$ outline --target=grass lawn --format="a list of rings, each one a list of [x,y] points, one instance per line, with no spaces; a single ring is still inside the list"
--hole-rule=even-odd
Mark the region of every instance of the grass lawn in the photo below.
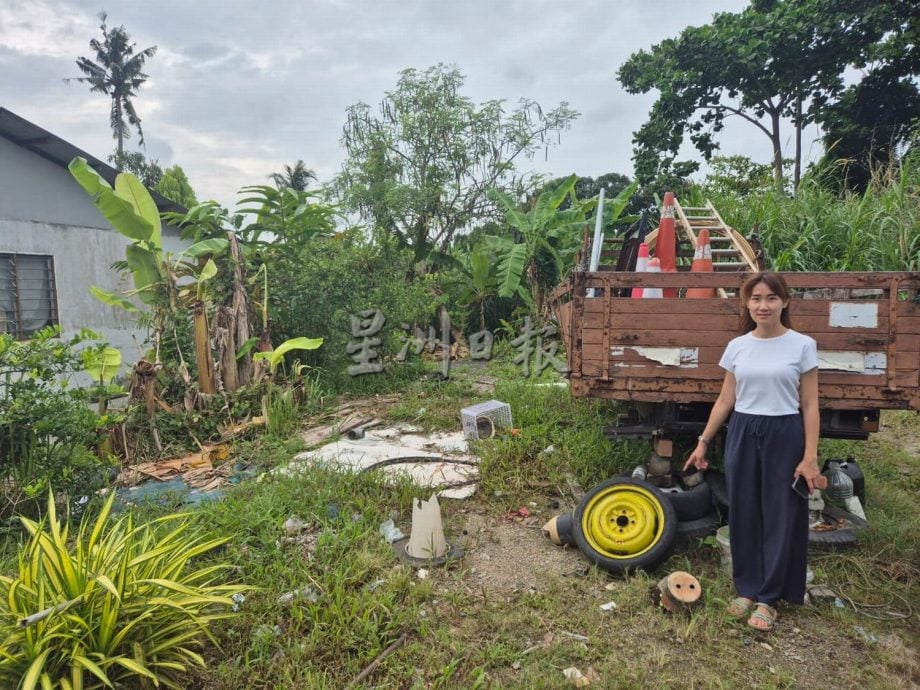
[[[574,399],[552,376],[524,379],[514,365],[498,361],[482,367],[455,366],[450,380],[400,383],[398,400],[383,409],[388,421],[411,422],[429,431],[459,429],[459,409],[490,397],[509,402],[519,434],[477,443],[483,481],[473,499],[440,501],[448,540],[464,546],[465,556],[449,568],[431,568],[425,578],[399,562],[377,529],[389,517],[408,534],[413,497],[428,497],[407,483],[386,484],[373,472],[350,476],[315,467],[293,477],[265,473],[231,489],[223,500],[202,505],[195,513],[208,531],[233,537],[219,556],[234,565],[235,580],[252,585],[239,615],[214,630],[220,645],[206,650],[208,668],[189,678],[189,688],[342,688],[360,677],[357,688],[554,688],[570,686],[562,671],[572,666],[600,677],[591,687],[615,688],[684,687],[826,688],[831,687],[906,688],[920,684],[917,613],[920,568],[918,491],[920,487],[920,415],[885,413],[883,430],[866,442],[822,442],[822,457],[856,456],[867,477],[869,531],[853,551],[813,556],[816,580],[828,583],[840,596],[840,604],[782,608],[776,631],[766,636],[724,619],[723,610],[732,593],[716,547],[704,542],[667,560],[654,573],[615,578],[589,565],[576,548],[552,546],[539,528],[551,516],[575,507],[577,492],[644,461],[649,450],[646,442],[612,443],[602,433],[617,411],[613,404]],[[648,590],[666,573],[680,569],[697,574],[704,588],[703,603],[691,617],[668,615],[652,605]],[[234,455],[265,470],[287,462],[301,447],[297,433],[289,440],[265,437],[236,444]],[[498,378],[493,392],[477,393],[472,384],[485,374]],[[293,516],[307,524],[293,536],[282,525]],[[395,644],[375,667],[367,668]],[[161,509],[145,508],[151,517]]]

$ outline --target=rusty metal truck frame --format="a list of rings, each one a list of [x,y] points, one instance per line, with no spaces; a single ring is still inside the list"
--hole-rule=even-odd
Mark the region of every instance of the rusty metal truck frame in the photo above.
[[[600,398],[630,403],[610,434],[622,438],[652,438],[657,455],[672,457],[674,438],[701,433],[712,403],[718,397],[724,373],[717,364],[727,342],[738,334],[740,307],[737,294],[750,273],[646,273],[576,270],[550,294],[549,301],[566,346],[572,396]],[[794,328],[815,338],[819,349],[819,392],[822,437],[863,439],[878,428],[880,409],[920,411],[920,272],[782,273],[793,294],[789,308]],[[688,288],[704,287],[724,290],[727,298],[696,299],[675,298],[635,299],[628,296],[634,287]]]

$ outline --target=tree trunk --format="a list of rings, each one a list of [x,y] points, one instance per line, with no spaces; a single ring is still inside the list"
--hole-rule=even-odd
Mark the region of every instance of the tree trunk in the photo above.
[[[783,185],[782,152],[780,138],[780,115],[779,111],[774,111],[770,113],[772,126],[771,133],[771,141],[773,148],[773,163],[774,183],[777,190],[781,192]]]
[[[245,264],[241,249],[235,232],[229,230],[228,235],[231,260],[233,264],[233,296],[231,316],[232,320],[231,340],[237,349],[243,346],[251,337],[251,332],[249,320],[249,301],[245,283],[244,268]],[[251,381],[253,372],[252,356],[248,353],[236,362],[237,368],[236,378],[239,386],[246,385]]]
[[[213,324],[214,330],[213,339],[217,346],[219,365],[219,376],[224,391],[229,392],[237,390],[239,386],[237,361],[235,355],[238,349],[235,339],[235,329],[234,316],[230,307],[223,305],[217,308]]]
[[[200,391],[205,394],[216,394],[215,380],[210,348],[208,321],[205,303],[199,300],[195,302],[192,310],[193,322],[193,330]]]
[[[115,99],[116,122],[119,126],[116,131],[117,141],[117,167],[119,172],[121,172],[123,164],[123,133],[121,125],[122,121],[122,112],[120,100]]]
[[[530,283],[532,296],[533,298],[537,318],[543,319],[543,292],[538,280],[539,276],[537,266],[535,259],[531,259],[527,267],[527,276]]]
[[[802,101],[801,96],[798,96],[796,102],[795,131],[795,152],[794,173],[793,188],[795,192],[798,189],[801,177],[801,157],[802,135]]]

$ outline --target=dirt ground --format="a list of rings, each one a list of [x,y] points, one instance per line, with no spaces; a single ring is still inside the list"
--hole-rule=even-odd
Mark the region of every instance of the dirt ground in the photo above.
[[[749,631],[742,625],[725,625],[726,653],[744,658],[724,681],[727,688],[740,681],[739,672],[747,677],[742,681],[749,687],[786,687],[807,688],[852,687],[863,669],[872,668],[871,681],[866,687],[920,688],[920,656],[910,645],[914,636],[894,624],[887,632],[870,621],[860,626],[860,618],[842,625],[832,612],[833,602],[823,600],[814,607],[789,607],[783,609],[775,630],[766,637]],[[575,506],[543,497],[499,517],[473,500],[453,512],[451,529],[465,545],[461,580],[463,589],[488,595],[490,599],[514,603],[528,594],[563,589],[602,599],[624,597],[622,579],[611,577],[607,583],[586,580],[590,565],[575,547],[556,547],[542,533],[541,527],[550,516],[571,510]],[[639,603],[630,615],[621,615],[622,626],[636,645],[641,645],[644,634],[650,646],[658,645],[662,630],[660,622],[642,623],[656,614],[650,602],[646,612]],[[881,434],[888,433],[892,442],[905,449],[914,448],[918,440],[901,437],[883,428]],[[682,646],[682,633],[671,642]]]

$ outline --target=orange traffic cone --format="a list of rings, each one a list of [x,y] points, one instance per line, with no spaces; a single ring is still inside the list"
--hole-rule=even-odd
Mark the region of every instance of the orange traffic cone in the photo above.
[[[691,272],[713,272],[714,270],[708,229],[702,229],[697,240],[697,244],[691,269]],[[685,296],[688,298],[716,298],[716,292],[714,288],[694,287],[696,288],[688,288]]]
[[[675,195],[671,192],[666,192],[664,198],[656,243],[655,256],[661,261],[661,272],[670,273],[676,272],[676,240],[675,217]],[[666,288],[663,292],[663,297],[677,297],[677,290],[673,288]]]
[[[663,295],[662,288],[658,287],[651,288],[647,287],[643,289],[643,298],[661,298]],[[658,258],[653,258],[648,261],[647,273],[661,273],[660,262]]]
[[[644,241],[640,243],[638,253],[635,272],[646,272],[648,269],[649,253],[648,246]],[[643,298],[643,288],[637,287],[632,289],[631,298]]]

